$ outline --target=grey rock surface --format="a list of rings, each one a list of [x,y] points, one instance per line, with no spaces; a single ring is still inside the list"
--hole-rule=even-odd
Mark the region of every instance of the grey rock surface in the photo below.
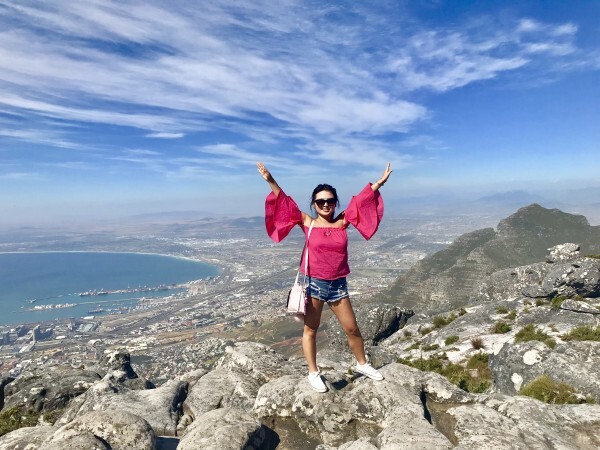
[[[251,412],[242,410],[225,407],[210,411],[198,417],[181,440],[177,448],[179,450],[247,450],[260,449],[265,439],[265,431],[259,421]]]
[[[187,395],[187,382],[172,380],[159,387],[154,389],[138,390],[132,389],[120,383],[108,374],[103,380],[93,385],[87,392],[74,402],[60,419],[60,423],[66,423],[78,417],[91,411],[124,410],[142,417],[150,424],[157,434],[171,436],[177,435],[177,427],[182,410],[182,405]]]
[[[542,291],[553,297],[560,295],[567,296],[600,297],[600,260],[591,258],[583,258],[568,263],[556,264],[554,268],[548,272],[541,284]]]
[[[223,407],[237,407],[241,409],[247,409],[252,406],[261,383],[241,371],[221,368],[218,368],[201,377],[190,389],[187,397],[183,404],[183,411],[193,419],[199,417],[209,411]]]
[[[600,260],[584,257],[578,257],[578,252],[565,252],[563,247],[572,248],[578,248],[577,244],[567,243],[550,248],[545,262],[537,263],[498,271],[484,278],[475,284],[470,295],[470,303],[477,303],[488,301],[496,301],[525,296],[533,298],[539,298],[554,297],[559,295],[570,296],[596,297],[600,296]]]
[[[267,382],[277,377],[296,372],[286,357],[265,345],[253,342],[239,342],[225,349],[225,354],[217,366],[226,369],[231,369],[238,370],[261,383]]]
[[[363,377],[356,378],[345,385],[335,386],[328,382],[329,390],[325,395],[314,392],[310,387],[305,377],[285,376],[263,385],[258,393],[254,407],[256,414],[263,419],[277,417],[294,419],[307,436],[317,436],[322,443],[332,446],[338,446],[368,435],[376,437],[388,448],[392,448],[400,442],[406,443],[406,448],[420,441],[432,448],[450,448],[449,441],[425,419],[421,396],[424,391],[435,401],[444,402],[450,401],[459,403],[465,401],[469,396],[437,374],[427,374],[400,364],[392,364],[381,369],[386,379],[380,382],[374,382]],[[385,425],[394,423],[393,427]]]
[[[490,362],[490,369],[493,375],[495,387],[498,391],[508,395],[516,395],[522,386],[545,374],[558,381],[566,383],[574,387],[585,396],[592,396],[600,402],[600,342],[588,341],[576,341],[564,343],[560,343],[553,349],[538,341],[531,341],[522,343],[506,344],[497,355],[491,355]]]
[[[0,450],[35,450],[47,439],[53,435],[57,428],[47,425],[42,426],[26,427],[15,430],[0,437]]]
[[[41,444],[38,450],[55,450],[59,449],[78,450],[112,450],[112,447],[89,431],[73,430],[70,433],[66,432],[57,434]]]
[[[61,448],[54,443],[68,441],[73,436],[84,435],[89,436],[89,434],[107,443],[110,449],[115,450],[155,450],[156,435],[147,421],[137,415],[121,410],[110,410],[106,411],[93,411],[78,417],[74,420],[58,429],[42,446],[51,449]]]
[[[357,319],[357,323],[362,335],[366,347],[376,346],[383,340],[395,333],[405,325],[410,317],[414,315],[413,311],[393,305],[384,304],[375,306],[360,306],[355,308],[355,312]],[[337,317],[333,316],[328,320],[326,333],[331,345],[337,348],[348,350],[347,337],[341,326]]]
[[[525,397],[507,397],[498,396],[487,399],[483,399],[481,403],[470,405],[463,405],[448,409],[445,413],[451,418],[453,441],[458,445],[454,448],[474,450],[550,448],[559,449],[596,449],[600,441],[600,407],[596,405],[550,405]]]
[[[11,383],[4,387],[5,401],[4,407],[8,409],[15,407],[37,411],[52,411],[66,407],[71,400],[87,391],[87,389],[100,379],[99,374],[93,371],[64,365],[42,368],[36,368],[25,371]]]

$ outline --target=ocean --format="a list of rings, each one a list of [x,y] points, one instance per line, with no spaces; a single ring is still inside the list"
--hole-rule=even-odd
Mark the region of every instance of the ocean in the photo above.
[[[133,253],[85,252],[46,252],[42,253],[0,253],[0,325],[7,325],[104,314],[121,311],[136,305],[141,297],[163,297],[185,291],[182,289],[172,289],[174,285],[218,275],[219,269],[215,266],[189,259],[153,254]]]

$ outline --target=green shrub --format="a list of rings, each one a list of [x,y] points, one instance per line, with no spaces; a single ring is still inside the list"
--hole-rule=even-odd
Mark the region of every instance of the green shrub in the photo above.
[[[406,337],[411,337],[413,333],[408,330],[403,330],[403,335]]]
[[[595,401],[591,398],[583,398],[579,396],[573,387],[565,383],[557,381],[546,375],[542,375],[524,386],[520,389],[519,394],[535,398],[546,403],[557,404],[567,404],[592,403]]]
[[[438,316],[434,317],[433,322],[434,328],[437,329],[442,328],[442,327],[447,325],[454,321],[457,317],[457,316],[458,315],[452,314],[448,316]]]
[[[424,336],[434,330],[433,329],[432,327],[422,327],[419,331],[422,336]]]
[[[558,297],[554,297],[551,301],[551,308],[555,310],[561,309],[560,308],[561,304],[566,300],[567,300],[567,297],[565,296],[556,296]]]
[[[496,309],[496,313],[499,314],[504,314],[508,313],[508,312],[507,308],[503,307],[499,307]]]
[[[535,340],[542,342],[551,348],[554,348],[556,344],[555,340],[550,337],[549,335],[538,329],[532,324],[526,324],[515,336],[515,342],[526,342]]]
[[[19,428],[35,426],[38,423],[39,413],[32,410],[28,410],[24,412],[16,407],[0,412],[0,437]]]
[[[563,340],[568,341],[576,340],[579,341],[600,341],[600,326],[593,327],[589,325],[583,325],[572,329],[561,337]]]
[[[516,317],[517,313],[515,309],[512,310],[506,314],[505,318],[509,320],[514,320]]]
[[[458,316],[462,316],[466,314],[467,314],[467,312],[465,308],[464,307],[460,309],[458,314],[460,315]]]
[[[592,254],[588,255],[585,255],[585,257],[590,258],[596,259],[600,259],[600,255],[598,254]]]
[[[491,376],[487,364],[487,354],[485,361],[479,356],[475,355],[477,359],[477,364],[471,363],[472,357],[469,361],[466,368],[461,365],[447,362],[447,356],[443,353],[433,356],[428,359],[421,359],[413,361],[409,359],[399,359],[398,362],[425,371],[438,373],[444,376],[451,382],[467,392],[481,393],[488,389],[491,385]],[[471,373],[471,369],[477,369],[477,376]]]
[[[470,339],[471,344],[474,349],[481,349],[485,348],[485,346],[482,338],[480,337],[475,337]]]
[[[459,336],[457,335],[451,335],[446,338],[444,342],[446,346],[451,345],[459,341]]]
[[[535,306],[542,306],[547,304],[547,302],[545,300],[541,299],[536,299],[535,304]]]
[[[416,342],[407,348],[406,347],[406,351],[417,349],[419,349],[421,345],[420,342]]]
[[[58,409],[56,410],[50,411],[43,414],[42,417],[44,421],[52,425],[56,424],[55,423],[60,417],[64,411],[63,409]]]
[[[511,331],[512,327],[506,323],[501,321],[497,322],[496,322],[492,330],[494,334],[503,334],[508,332]]]
[[[423,345],[422,348],[423,351],[428,351],[437,350],[440,348],[438,344],[425,344],[427,345]]]

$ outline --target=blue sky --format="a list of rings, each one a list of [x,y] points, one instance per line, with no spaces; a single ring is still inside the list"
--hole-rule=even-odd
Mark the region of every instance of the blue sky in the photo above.
[[[517,189],[558,192],[566,186],[599,186],[600,40],[599,1],[383,1],[379,2],[265,1],[51,1],[4,0],[0,7],[0,225],[21,225],[91,218],[116,218],[146,212],[192,210],[209,214],[260,215],[266,189],[256,170],[255,161],[264,161],[284,188],[302,204],[316,183],[330,182],[346,200],[369,180],[375,181],[389,160],[395,170],[384,192],[391,199],[429,195],[477,196]]]

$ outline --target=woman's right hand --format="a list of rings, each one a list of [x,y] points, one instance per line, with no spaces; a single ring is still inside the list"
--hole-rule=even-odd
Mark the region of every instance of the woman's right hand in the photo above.
[[[266,168],[262,162],[257,162],[258,171],[260,174],[265,180],[266,181],[270,183],[274,182],[274,179],[267,168]]]

